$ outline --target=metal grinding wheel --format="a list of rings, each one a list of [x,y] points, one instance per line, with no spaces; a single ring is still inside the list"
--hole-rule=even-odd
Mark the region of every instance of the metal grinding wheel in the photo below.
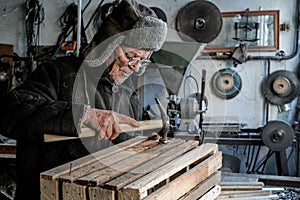
[[[264,83],[264,93],[267,99],[272,103],[278,105],[283,105],[289,103],[296,98],[296,97],[298,93],[299,83],[297,78],[292,72],[284,70],[279,70],[270,74],[266,81]]]
[[[229,99],[233,98],[238,95],[242,86],[241,78],[240,77],[235,71],[228,68],[224,68],[216,72],[212,79],[212,84],[213,90],[217,96],[218,96],[224,99]]]
[[[185,6],[179,10],[176,20],[176,29],[181,33],[180,36],[184,41],[191,41],[191,38],[201,43],[208,43],[214,40],[219,34],[221,30],[223,24],[222,15],[219,9],[211,2],[202,0],[203,1],[193,1],[189,3]]]
[[[262,139],[264,144],[269,148],[274,151],[282,151],[286,149],[293,144],[294,136],[294,132],[291,126],[285,122],[283,121],[277,120],[273,120],[275,121],[269,121],[265,126],[262,131]]]

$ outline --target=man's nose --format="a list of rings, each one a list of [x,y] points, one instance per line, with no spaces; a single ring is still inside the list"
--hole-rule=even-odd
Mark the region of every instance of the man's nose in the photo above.
[[[140,64],[138,61],[139,60],[134,60],[129,62],[128,61],[128,66],[131,70],[135,72],[139,72]]]

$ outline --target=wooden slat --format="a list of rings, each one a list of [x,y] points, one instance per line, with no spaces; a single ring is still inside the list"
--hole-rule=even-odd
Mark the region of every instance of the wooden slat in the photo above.
[[[99,171],[92,173],[80,178],[76,183],[81,184],[86,184],[94,186],[104,183],[131,170],[136,167],[152,159],[162,153],[168,150],[173,148],[179,144],[183,142],[183,140],[174,139],[170,139],[170,142],[167,144],[160,144],[154,147],[134,155],[127,159],[123,160],[121,161],[123,162],[118,162]]]
[[[216,144],[210,144],[206,143],[199,146],[193,149],[182,156],[168,163],[162,167],[142,177],[136,181],[128,185],[119,191],[118,194],[119,199],[125,199],[129,198],[136,199],[140,199],[142,194],[145,194],[146,191],[151,188],[185,168],[198,160],[203,159],[215,153],[218,148]]]
[[[87,186],[78,185],[70,183],[63,182],[62,185],[63,190],[62,191],[62,199],[65,200],[88,200],[87,195]]]
[[[226,176],[242,177],[247,178],[257,178],[258,180],[258,181],[262,182],[266,185],[275,186],[279,186],[284,187],[282,186],[295,187],[300,187],[300,177],[284,176],[269,175],[253,174],[238,173],[224,172],[223,175]]]
[[[59,186],[58,181],[54,181],[45,179],[41,179],[40,182],[41,200],[59,200],[59,195],[58,191]]]
[[[151,160],[151,162],[147,162],[128,172],[104,184],[104,187],[107,188],[118,190],[148,173],[156,169],[173,160],[179,156],[194,148],[198,145],[198,141],[191,140],[186,142],[185,142],[175,147],[176,149],[169,150],[166,152],[158,156]]]
[[[104,158],[112,155],[123,150],[141,143],[149,139],[146,137],[137,137],[132,139],[131,139],[116,145],[107,148],[89,155],[78,159],[67,163],[49,170],[41,173],[41,178],[44,179],[52,180],[56,179],[65,174],[67,174],[73,171],[90,164]]]
[[[262,182],[231,182],[227,181],[229,182],[221,182],[219,183],[221,187],[222,186],[259,186],[263,187],[264,185],[264,183]]]
[[[115,197],[115,192],[114,190],[110,190],[106,189],[97,186],[95,187],[90,187],[88,188],[89,200],[116,200]]]
[[[208,191],[219,183],[221,179],[221,171],[217,171],[205,180],[203,181],[187,193],[178,199],[179,200],[193,200],[197,199],[202,196]],[[219,185],[219,189],[221,190],[221,188]]]
[[[222,191],[226,191],[228,190],[232,191],[233,190],[262,190],[263,187],[260,185],[239,185],[241,186],[235,185],[224,185],[226,186],[221,186],[222,190]]]
[[[80,178],[87,175],[88,174],[95,172],[122,160],[134,155],[135,154],[139,152],[133,152],[135,151],[129,152],[125,150],[122,152],[118,152],[110,157],[108,157],[85,166],[73,171],[70,173],[60,176],[60,178],[59,179],[66,182],[74,182],[78,180]]]
[[[194,200],[198,199],[196,200],[214,200],[218,197],[221,192],[221,187],[218,185],[215,186],[200,198],[199,199],[197,198]]]
[[[259,196],[245,197],[229,198],[225,198],[221,200],[278,200],[279,198],[279,196],[277,195],[269,195],[267,196]],[[217,198],[218,200],[220,199],[218,198]]]
[[[263,190],[259,190],[255,191],[222,191],[218,198],[219,199],[229,198],[246,197],[263,196],[268,196],[272,194],[272,192],[271,191]]]
[[[194,167],[189,171],[183,174],[166,185],[151,194],[144,199],[145,200],[164,199],[177,199],[189,191],[201,182],[217,171],[217,170],[221,168],[222,164],[222,152],[219,151]]]
[[[101,159],[97,159],[97,161],[73,171],[70,173],[60,176],[60,180],[68,182],[72,182],[76,181],[80,178],[87,175],[105,168],[125,159],[127,159],[133,156],[138,153],[144,149],[150,148],[159,144],[157,142],[153,140],[149,140],[132,147],[130,147],[114,154],[108,157],[103,158]]]

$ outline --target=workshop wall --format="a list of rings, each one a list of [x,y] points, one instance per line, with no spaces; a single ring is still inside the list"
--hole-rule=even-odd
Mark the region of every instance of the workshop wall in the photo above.
[[[265,124],[264,98],[261,87],[262,81],[266,78],[267,62],[266,60],[249,61],[233,68],[233,63],[229,60],[217,60],[197,59],[193,61],[193,67],[190,72],[197,80],[201,80],[201,69],[207,70],[207,83],[210,83],[213,76],[218,70],[229,67],[236,72],[241,77],[242,85],[238,95],[234,98],[225,100],[216,96],[213,91],[213,87],[208,87],[206,93],[210,106],[206,114],[208,117],[223,118],[222,120],[236,120],[241,123],[245,124],[247,128],[254,128]],[[266,1],[258,0],[254,0],[250,3],[245,1],[231,0],[226,0],[218,1],[214,0],[213,3],[218,7],[221,12],[236,11],[242,11],[248,8],[251,10],[280,10],[280,24],[285,23],[289,25],[289,29],[284,31],[280,31],[279,42],[279,49],[284,51],[286,55],[291,55],[295,49],[295,25],[296,0],[289,0],[290,4],[283,0]],[[1,11],[0,24],[0,43],[12,44],[14,48],[14,52],[20,56],[26,56],[26,49],[25,8],[24,0],[3,0],[0,6]],[[39,1],[44,9],[44,20],[40,25],[38,37],[38,44],[41,46],[50,46],[55,44],[62,29],[58,22],[59,18],[70,4],[78,1],[70,0],[57,0],[53,1]],[[152,1],[140,0],[147,5],[160,8],[166,13],[170,30],[175,30],[176,17],[179,9],[186,5],[191,0],[174,1],[176,0],[150,0]],[[271,61],[269,70],[274,71],[280,69],[284,69],[296,72],[298,65],[298,55],[293,58],[281,61]],[[291,122],[294,115],[295,108],[287,112],[278,113],[278,107],[270,105],[270,119],[283,118]],[[83,15],[83,24],[86,25],[100,1],[92,1]],[[254,56],[274,56],[276,52],[249,52]],[[91,22],[86,32],[89,41],[95,31]],[[82,1],[83,9],[88,1]],[[292,102],[291,107],[295,107],[296,100]],[[112,1],[105,0],[104,3]],[[191,93],[194,92],[192,88]]]
[[[212,121],[226,123],[240,123],[244,125],[244,128],[255,128],[264,126],[266,123],[266,109],[265,98],[262,92],[262,83],[267,77],[267,71],[270,66],[270,72],[282,69],[298,73],[299,61],[299,55],[291,56],[290,55],[294,55],[298,41],[295,41],[297,30],[296,23],[298,19],[296,15],[296,10],[298,6],[298,0],[253,0],[249,1],[231,0],[211,0],[222,12],[236,11],[253,10],[280,10],[280,15],[279,24],[287,24],[289,28],[279,32],[279,50],[283,50],[286,56],[290,57],[290,59],[278,60],[270,59],[272,60],[265,59],[269,56],[274,57],[277,51],[266,52],[264,51],[248,52],[248,55],[255,56],[260,56],[264,59],[254,60],[250,60],[244,63],[234,66],[232,60],[220,59],[215,59],[214,56],[204,56],[200,53],[192,62],[189,71],[190,75],[200,82],[203,68],[207,71],[206,80],[207,86],[205,94],[208,100],[208,109],[205,115],[208,122]],[[21,57],[26,57],[27,47],[26,41],[25,12],[25,0],[2,0],[0,6],[0,36],[1,34],[0,43],[13,45],[14,52]],[[77,3],[77,0],[39,0],[44,10],[44,19],[39,27],[38,42],[38,46],[54,46],[62,29],[58,22],[59,18],[71,3]],[[211,82],[217,70],[228,68],[239,74],[242,84],[236,97],[229,99],[220,98],[215,93]],[[192,0],[140,0],[146,5],[160,8],[166,13],[168,21],[169,29],[176,31],[176,18],[179,10]],[[277,105],[269,105],[269,120],[276,119],[282,119],[293,124],[297,109],[297,98],[289,104],[291,109],[280,113]],[[196,86],[193,80],[189,79],[181,82],[181,89],[178,97],[183,97],[196,92]],[[87,8],[83,15],[83,24],[86,26],[94,11],[100,2],[93,0]],[[86,31],[87,39],[90,40],[95,31],[91,22]],[[177,41],[181,39],[175,34],[172,34],[168,39],[170,41]],[[83,8],[87,4],[88,0],[82,0]],[[112,1],[104,0],[104,4]],[[190,87],[185,87],[185,83]]]

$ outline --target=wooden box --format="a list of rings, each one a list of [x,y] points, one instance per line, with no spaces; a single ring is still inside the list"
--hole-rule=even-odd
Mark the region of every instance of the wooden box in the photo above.
[[[222,165],[222,154],[218,150],[217,144],[212,144],[208,143],[199,145],[197,141],[192,140],[172,139],[166,144],[162,144],[155,140],[150,140],[145,137],[138,137],[116,145],[115,145],[79,159],[44,172],[40,174],[41,188],[41,199],[45,200],[53,199],[57,200],[61,199],[68,200],[93,200],[100,199],[111,200],[168,199],[198,199],[211,190],[212,195],[216,196],[220,193],[216,187],[220,180],[221,174],[219,170]]]

